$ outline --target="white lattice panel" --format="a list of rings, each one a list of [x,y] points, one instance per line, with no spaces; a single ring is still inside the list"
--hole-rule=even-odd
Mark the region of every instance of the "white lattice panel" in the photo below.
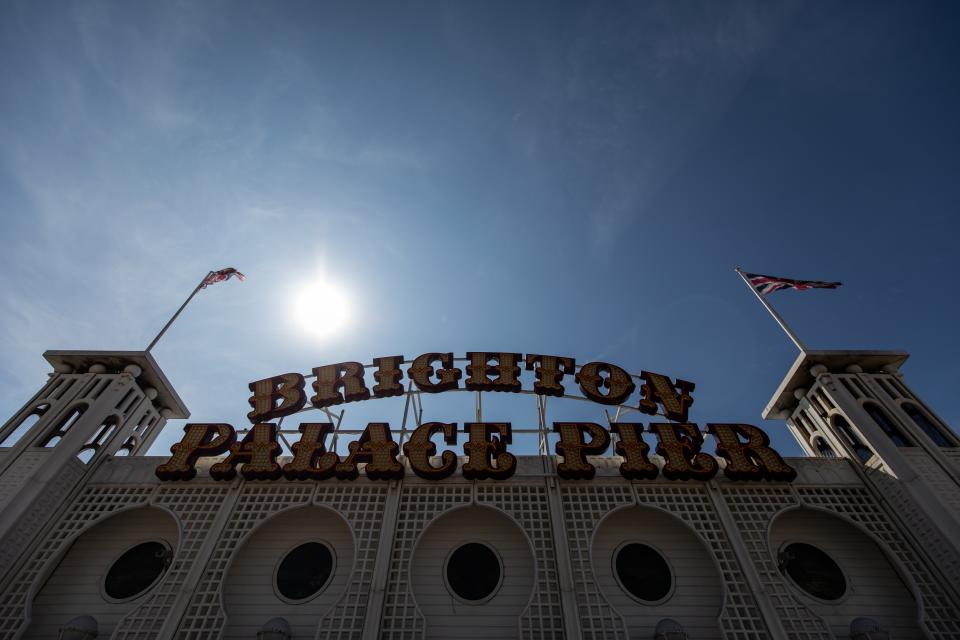
[[[255,526],[271,515],[283,509],[308,502],[316,486],[309,484],[284,484],[263,485],[244,484],[241,493],[208,561],[202,578],[195,591],[175,637],[185,640],[210,640],[220,637],[226,618],[222,603],[222,587],[231,559],[246,537]]]
[[[356,549],[352,576],[342,597],[329,613],[322,620],[316,638],[328,640],[357,640],[361,637],[376,557],[378,541],[381,533],[390,534],[381,531],[387,490],[382,484],[353,485],[345,483],[333,485],[323,485],[318,489],[313,503],[335,509],[345,518],[354,532]]]
[[[424,636],[425,619],[417,608],[412,593],[410,575],[412,558],[416,540],[429,522],[447,510],[471,502],[471,486],[463,484],[411,484],[404,486],[399,507],[381,628],[380,640],[419,640]]]
[[[110,638],[122,619],[149,597],[151,591],[123,602],[104,597],[104,571],[115,562],[123,551],[146,541],[163,541],[172,553],[179,547],[179,524],[176,518],[167,511],[144,505],[119,511],[99,520],[72,542],[64,555],[57,560],[56,566],[32,600],[31,607],[31,621],[23,640],[50,640],[57,637],[59,628],[67,621],[81,615],[89,615],[98,621],[100,638]]]
[[[254,527],[282,509],[312,503],[336,510],[347,520],[357,544],[352,573],[342,597],[318,624],[316,639],[359,640],[362,634],[388,491],[387,484],[360,480],[355,482],[293,483],[240,483],[239,491],[233,483],[91,485],[85,488],[17,570],[16,576],[0,597],[0,640],[14,637],[22,631],[33,594],[76,535],[117,510],[148,504],[173,512],[181,526],[180,544],[163,582],[119,623],[113,638],[148,640],[180,613],[184,592],[192,594],[175,637],[184,639],[217,640],[226,623],[221,594],[229,563]],[[695,483],[628,483],[611,477],[589,483],[561,482],[561,498],[583,639],[610,640],[627,637],[624,621],[604,597],[595,580],[590,548],[597,523],[615,508],[636,504],[661,508],[689,523],[716,559],[726,591],[719,623],[725,639],[760,640],[771,636],[705,487]],[[427,623],[413,599],[410,574],[415,543],[432,521],[452,508],[476,502],[505,512],[520,524],[532,545],[536,567],[536,581],[530,603],[519,619],[521,637],[558,640],[564,637],[560,597],[554,543],[547,488],[542,478],[517,480],[506,482],[404,482],[402,488],[385,594],[380,637],[386,640],[421,640]],[[826,509],[868,530],[895,557],[917,586],[926,632],[934,639],[960,638],[960,613],[926,566],[865,488],[857,486],[743,485],[721,482],[723,497],[734,518],[767,594],[790,638],[801,640],[833,638],[823,619],[799,600],[779,571],[769,541],[770,524],[780,511],[803,504]],[[35,539],[55,505],[80,479],[67,468],[47,501],[38,502],[36,516],[29,516],[13,531],[18,537],[0,551],[13,559]],[[910,515],[911,504],[895,482],[885,494],[894,503],[903,502],[906,518],[922,527],[922,521]],[[200,562],[205,568],[198,584],[188,584],[187,577]]]
[[[943,448],[941,450],[948,459],[954,466],[959,473],[960,471],[960,448]]]
[[[0,575],[14,565],[19,557],[26,551],[52,515],[62,504],[64,497],[73,491],[85,471],[83,465],[75,459],[70,459],[57,473],[56,477],[50,481],[44,490],[34,499],[29,508],[19,519],[16,524],[0,542]]]
[[[953,639],[960,638],[960,611],[951,602],[943,588],[930,573],[910,546],[899,533],[880,508],[873,500],[865,488],[830,488],[798,487],[797,491],[804,503],[828,509],[859,524],[881,541],[898,560],[915,582],[920,593],[923,609],[923,625],[931,638]]]
[[[560,599],[560,591],[556,570],[556,550],[553,542],[546,485],[487,484],[478,486],[477,497],[479,503],[497,507],[512,516],[522,527],[532,543],[535,557],[537,580],[530,603],[521,617],[521,637],[532,640],[563,639],[563,623]]]
[[[244,487],[230,516],[178,630],[176,638],[200,640],[219,637],[226,620],[222,604],[223,582],[231,559],[255,526],[280,510],[312,502],[334,509],[346,519],[355,536],[356,548],[352,574],[344,594],[328,615],[318,625],[318,638],[355,639],[361,635],[382,518],[386,487],[370,484],[337,483],[328,485],[300,484],[256,485],[247,483]]]
[[[584,638],[624,638],[623,621],[609,605],[594,582],[590,553],[590,542],[597,523],[613,509],[636,502],[641,505],[660,507],[686,521],[698,534],[717,562],[726,588],[724,605],[719,621],[725,638],[740,640],[759,640],[770,637],[758,606],[708,496],[702,488],[695,485],[677,486],[646,485],[638,483],[632,485],[563,485],[565,517],[567,524],[571,560],[577,591],[581,626]]]
[[[153,490],[153,486],[114,487],[92,486],[85,489],[74,501],[69,509],[19,569],[15,578],[0,595],[0,640],[12,640],[26,626],[27,608],[34,593],[76,536],[94,524],[100,519],[118,510],[146,503]]]
[[[591,544],[593,533],[602,517],[618,507],[634,504],[633,492],[629,483],[603,485],[597,484],[587,485],[561,484],[561,493],[575,589],[577,597],[582,637],[587,640],[617,640],[628,637],[624,620],[610,605],[602,594],[594,578],[591,553]]]
[[[944,571],[946,575],[952,577],[955,585],[960,586],[960,559],[953,545],[943,538],[941,532],[931,521],[926,513],[906,491],[901,482],[877,469],[868,469],[868,473],[876,485],[882,492],[886,500],[910,525],[910,531],[924,546],[927,552]]]
[[[960,487],[927,452],[917,448],[905,448],[900,451],[908,461],[909,460],[914,469],[929,485],[938,495],[938,497],[956,513],[960,513]]]
[[[15,459],[5,471],[0,479],[0,508],[6,505],[8,501],[19,489],[23,483],[49,455],[50,450],[39,449],[34,449],[25,451]]]
[[[758,606],[715,510],[703,488],[695,486],[650,486],[634,483],[638,503],[660,507],[681,518],[694,528],[712,553],[719,567],[726,591],[725,601],[719,622],[727,640],[761,640],[769,635]]]
[[[778,512],[798,504],[790,488],[762,488],[758,487],[740,488],[724,486],[722,492],[761,579],[765,591],[776,610],[782,626],[792,640],[832,640],[833,636],[826,623],[803,603],[797,599],[786,583],[770,552],[768,533],[770,524]]]
[[[206,486],[181,486],[159,487],[151,501],[152,505],[166,509],[174,513],[180,522],[180,543],[162,582],[152,590],[148,599],[123,619],[112,636],[113,640],[148,640],[156,637],[163,624],[170,615],[174,615],[173,606],[179,593],[183,588],[187,574],[196,562],[205,560],[198,555],[201,545],[207,536],[217,534],[210,528],[230,489],[225,486]]]
[[[417,541],[412,560],[411,587],[418,609],[426,621],[425,640],[521,640],[521,617],[535,592],[535,561],[531,543],[520,525],[501,510],[491,505],[472,504],[447,511],[429,523]],[[498,585],[491,597],[476,605],[465,604],[454,596],[444,575],[445,561],[458,546],[471,540],[480,540],[493,549],[501,569]]]
[[[290,625],[293,638],[312,639],[316,635],[321,618],[343,597],[353,572],[356,553],[353,534],[345,519],[331,509],[310,504],[283,510],[273,515],[252,531],[235,553],[222,587],[226,621],[222,640],[248,640],[255,637],[265,622],[276,617],[283,617]],[[291,550],[307,542],[323,542],[331,552],[331,572],[324,587],[305,601],[294,603],[279,595],[275,582],[278,565]]]

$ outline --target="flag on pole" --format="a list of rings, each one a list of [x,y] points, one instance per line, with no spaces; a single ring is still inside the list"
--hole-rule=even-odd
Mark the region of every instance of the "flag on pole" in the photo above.
[[[741,272],[745,276],[749,283],[758,294],[765,295],[781,289],[788,289],[805,290],[815,288],[835,289],[841,286],[840,282],[809,281],[805,280],[797,280],[779,277],[745,272]]]
[[[235,276],[241,281],[245,280],[245,276],[234,268],[230,267],[215,271],[210,271],[194,289],[180,307],[146,348],[147,353],[151,350],[165,333],[186,307],[201,289],[205,289],[208,285],[213,284],[227,280]]]
[[[245,276],[234,268],[230,267],[215,271],[210,272],[201,284],[201,288],[205,288],[209,285],[225,281],[235,276],[241,281],[245,281]]]

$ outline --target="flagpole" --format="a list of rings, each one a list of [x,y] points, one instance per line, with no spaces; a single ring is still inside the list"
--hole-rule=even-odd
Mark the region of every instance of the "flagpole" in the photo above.
[[[181,313],[193,298],[205,284],[207,280],[214,272],[210,271],[198,284],[192,292],[175,313],[146,348],[146,352],[150,352],[155,345]]]
[[[802,353],[806,353],[807,350],[796,334],[792,331],[783,319],[773,308],[764,297],[756,289],[750,282],[740,267],[734,268],[748,287],[792,341]]]

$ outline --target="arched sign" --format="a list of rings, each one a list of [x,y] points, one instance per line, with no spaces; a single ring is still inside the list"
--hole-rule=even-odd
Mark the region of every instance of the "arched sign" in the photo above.
[[[703,435],[696,424],[687,422],[695,383],[644,370],[636,377],[613,363],[591,362],[578,367],[572,357],[501,352],[467,352],[465,372],[456,366],[453,353],[429,352],[410,361],[406,374],[420,392],[437,393],[458,389],[498,392],[521,392],[520,363],[535,376],[532,394],[561,397],[566,394],[564,379],[571,376],[585,398],[604,405],[626,405],[637,390],[635,378],[641,383],[634,408],[648,415],[660,414],[674,422],[611,422],[608,429],[593,422],[554,422],[551,429],[558,434],[556,453],[564,459],[557,466],[557,474],[566,479],[592,479],[597,471],[586,456],[603,454],[610,448],[611,432],[617,436],[615,453],[624,459],[619,472],[629,479],[654,479],[661,474],[669,480],[706,480],[716,475],[720,466],[715,458],[701,451]],[[403,395],[403,355],[374,358],[373,389],[365,383],[366,368],[358,362],[342,362],[314,368],[310,398],[303,374],[285,373],[249,383],[252,427],[241,441],[232,425],[221,423],[193,423],[185,425],[183,438],[171,448],[172,456],[155,470],[160,480],[188,480],[195,477],[197,459],[228,454],[209,469],[215,480],[231,480],[238,473],[250,480],[323,480],[334,477],[348,480],[358,478],[361,464],[365,475],[372,480],[400,479],[406,467],[398,458],[400,449],[387,422],[370,422],[343,457],[327,449],[327,439],[334,430],[332,422],[300,423],[300,440],[292,445],[292,459],[281,466],[277,424],[270,422],[311,407],[321,409],[340,404]],[[507,447],[513,441],[510,422],[465,422],[461,431],[456,423],[428,422],[414,429],[402,449],[412,472],[425,479],[443,479],[455,472],[460,459],[453,450],[442,451],[438,465],[430,459],[438,454],[432,437],[440,433],[447,445],[456,445],[460,433],[464,434],[462,474],[465,478],[502,480],[513,475],[517,460]],[[708,423],[704,431],[716,437],[716,454],[725,459],[724,474],[733,480],[793,480],[797,474],[769,444],[769,437],[757,427],[744,424]],[[656,435],[656,453],[665,459],[662,469],[648,460],[649,446],[642,438],[643,432]]]

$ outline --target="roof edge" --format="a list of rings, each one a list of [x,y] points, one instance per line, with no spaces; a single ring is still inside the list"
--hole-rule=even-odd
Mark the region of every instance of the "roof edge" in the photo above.
[[[155,402],[160,410],[169,409],[168,418],[184,419],[189,417],[189,411],[151,354],[146,351],[67,350],[47,350],[42,355],[57,372],[80,372],[88,370],[93,364],[102,364],[109,370],[122,371],[127,365],[134,364],[142,370],[138,377],[142,386],[152,387],[157,390],[157,398]]]
[[[780,419],[784,418],[783,412],[793,407],[797,401],[793,394],[796,389],[810,386],[814,380],[814,376],[810,373],[810,368],[816,365],[822,365],[832,372],[840,372],[852,365],[858,365],[864,372],[897,371],[909,357],[909,352],[894,350],[821,350],[801,352],[798,356],[762,412],[762,418],[766,420]]]

